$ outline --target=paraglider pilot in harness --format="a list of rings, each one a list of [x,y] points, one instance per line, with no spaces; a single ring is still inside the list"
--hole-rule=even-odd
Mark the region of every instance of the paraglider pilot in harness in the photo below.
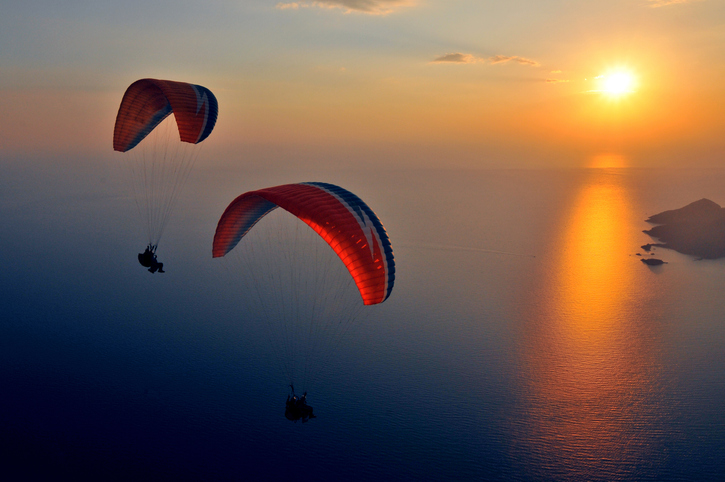
[[[305,391],[301,398],[295,394],[293,385],[290,383],[291,393],[287,398],[285,415],[288,419],[296,422],[297,420],[301,419],[303,423],[308,421],[308,420],[316,417],[313,413],[313,408],[306,403],[306,398],[307,394]]]
[[[141,265],[147,268],[149,272],[154,273],[158,271],[160,273],[164,273],[163,267],[163,263],[159,263],[155,254],[156,246],[149,244],[146,248],[144,253],[138,253],[138,260]]]

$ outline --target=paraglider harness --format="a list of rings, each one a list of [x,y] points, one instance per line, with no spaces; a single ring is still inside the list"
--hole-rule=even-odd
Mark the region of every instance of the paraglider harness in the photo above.
[[[293,385],[290,383],[291,393],[287,398],[285,416],[290,420],[295,422],[300,419],[304,423],[308,421],[308,420],[316,417],[313,413],[313,408],[306,403],[307,392],[303,393],[302,397],[299,397],[295,394]]]
[[[150,244],[146,248],[144,253],[138,253],[138,260],[141,265],[147,268],[149,272],[154,273],[158,271],[160,273],[164,273],[163,267],[163,263],[158,262],[156,256],[155,251],[158,246]]]

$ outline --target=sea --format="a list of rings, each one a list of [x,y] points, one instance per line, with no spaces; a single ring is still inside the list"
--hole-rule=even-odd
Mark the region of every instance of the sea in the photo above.
[[[0,161],[0,445],[0,477],[4,480],[59,480],[534,481],[722,481],[725,471],[725,260],[701,260],[659,247],[645,253],[647,217],[704,198],[725,204],[725,169],[423,169],[287,171],[196,165],[177,201],[157,252],[166,272],[150,274],[135,259],[145,244],[134,200],[120,170],[79,159],[32,160],[11,158]],[[289,387],[262,315],[239,296],[239,286],[229,276],[246,276],[210,257],[214,228],[225,207],[240,193],[282,183],[326,181],[353,191],[375,211],[387,229],[395,253],[396,279],[389,300],[366,308],[319,367],[307,391],[316,419],[289,421],[284,414]],[[643,257],[662,258],[666,265],[646,266]]]

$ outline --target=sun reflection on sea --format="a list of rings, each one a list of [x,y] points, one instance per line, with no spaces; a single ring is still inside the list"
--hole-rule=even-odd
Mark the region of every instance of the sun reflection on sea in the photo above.
[[[657,415],[643,402],[655,387],[650,328],[642,326],[638,311],[636,271],[630,253],[636,242],[630,223],[631,215],[630,199],[620,176],[603,171],[592,173],[592,178],[577,195],[571,211],[562,224],[558,255],[542,272],[527,304],[525,341],[522,349],[523,411],[520,422],[524,425],[519,449],[533,455],[532,472],[543,478],[579,480],[614,480],[631,473],[652,449],[639,435],[646,422]]]
[[[626,156],[614,153],[601,153],[591,157],[588,167],[593,168],[624,168],[629,167],[629,162]]]

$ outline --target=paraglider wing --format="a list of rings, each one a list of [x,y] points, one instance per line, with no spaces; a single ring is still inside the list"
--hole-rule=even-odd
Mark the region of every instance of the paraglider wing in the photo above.
[[[325,183],[312,182],[284,185],[243,193],[227,207],[217,226],[213,246],[213,257],[222,257],[231,251],[248,231],[263,217],[278,206],[297,217],[308,225],[328,243],[344,263],[356,283],[365,305],[372,305],[385,301],[392,291],[395,275],[395,265],[391,244],[383,225],[375,214],[359,197],[340,187]]]
[[[153,79],[142,79],[133,83],[126,91],[120,105],[115,124],[113,146],[116,151],[125,152],[133,148],[140,142],[160,123],[173,112],[178,128],[181,141],[194,144],[201,142],[211,133],[216,122],[218,111],[218,103],[212,92],[204,87],[188,83]]]

